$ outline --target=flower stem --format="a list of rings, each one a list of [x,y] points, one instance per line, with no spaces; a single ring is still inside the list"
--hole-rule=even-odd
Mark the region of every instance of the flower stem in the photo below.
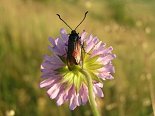
[[[97,108],[97,106],[94,95],[93,90],[93,85],[91,76],[88,71],[87,71],[83,69],[80,71],[84,74],[87,79],[88,84],[89,98],[90,105],[93,112],[93,115],[96,116],[100,116],[99,112]]]

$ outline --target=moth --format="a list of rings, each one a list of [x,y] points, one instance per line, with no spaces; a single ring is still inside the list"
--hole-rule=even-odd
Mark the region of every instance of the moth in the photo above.
[[[81,36],[80,38],[79,33],[76,32],[76,30],[82,23],[85,19],[88,12],[89,11],[86,11],[84,16],[80,23],[77,25],[75,29],[73,29],[63,20],[59,14],[57,14],[60,20],[64,22],[71,30],[71,34],[70,32],[68,42],[67,57],[67,65],[70,71],[71,70],[73,69],[71,67],[75,65],[82,65],[83,67],[83,57],[82,53],[83,45],[81,42]]]

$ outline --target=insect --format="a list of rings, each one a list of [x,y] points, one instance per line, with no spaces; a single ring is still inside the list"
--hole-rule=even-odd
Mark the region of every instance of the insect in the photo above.
[[[76,27],[74,30],[61,18],[59,14],[57,14],[60,20],[64,22],[71,30],[71,34],[69,34],[68,46],[67,55],[67,63],[69,70],[73,70],[72,69],[71,67],[75,65],[80,65],[78,64],[82,65],[83,68],[83,59],[82,50],[83,46],[81,42],[81,38],[80,40],[81,36],[80,38],[79,33],[76,32],[76,30],[81,24],[85,19],[88,12],[88,11],[86,12],[85,13],[84,17],[81,21]]]

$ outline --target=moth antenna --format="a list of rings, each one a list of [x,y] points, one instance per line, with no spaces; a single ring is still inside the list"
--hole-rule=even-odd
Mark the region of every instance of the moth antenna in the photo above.
[[[81,26],[80,25],[85,19],[88,12],[89,11],[86,11],[84,17],[80,23],[79,23],[75,29],[76,31],[77,27]]]
[[[55,14],[59,17],[59,19],[65,23],[72,31],[73,29],[61,18],[59,14]]]

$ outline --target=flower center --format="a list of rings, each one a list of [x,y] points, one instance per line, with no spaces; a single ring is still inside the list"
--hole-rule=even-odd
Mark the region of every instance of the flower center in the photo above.
[[[98,56],[92,57],[92,58],[90,57],[91,55],[87,53],[84,53],[83,56],[82,60],[83,59],[82,63],[78,65],[74,65],[69,68],[72,68],[72,70],[69,70],[68,66],[67,65],[67,61],[63,60],[66,65],[56,70],[61,77],[62,77],[61,82],[62,83],[67,83],[68,86],[74,85],[77,91],[79,91],[81,84],[84,83],[87,85],[86,77],[82,73],[80,70],[84,69],[83,68],[89,72],[90,73],[93,80],[99,81],[98,77],[95,75],[96,71],[96,69],[100,68],[104,65],[102,65],[98,62],[96,61],[98,58]],[[66,59],[65,57],[64,59]]]

